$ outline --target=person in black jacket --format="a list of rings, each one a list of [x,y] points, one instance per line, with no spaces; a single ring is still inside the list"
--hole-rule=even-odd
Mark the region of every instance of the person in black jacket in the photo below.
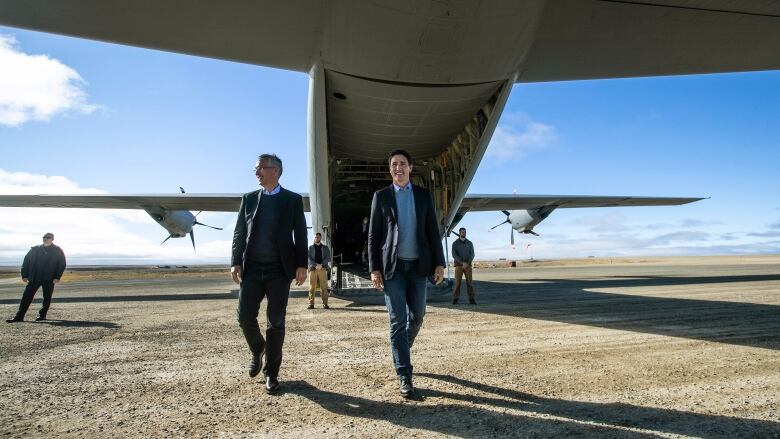
[[[234,281],[240,285],[237,318],[252,354],[249,369],[249,377],[254,377],[262,370],[265,376],[265,388],[268,393],[276,393],[279,389],[278,375],[282,358],[282,350],[285,334],[285,320],[290,284],[294,278],[298,287],[305,281],[307,273],[307,232],[302,197],[281,187],[278,182],[283,170],[281,159],[271,154],[262,154],[258,160],[254,169],[262,189],[243,195],[235,229],[232,246],[231,274]],[[261,335],[257,319],[262,298],[268,298],[267,311],[266,339]],[[266,360],[263,368],[263,352]]]
[[[42,287],[43,291],[43,303],[37,321],[45,320],[50,306],[55,284],[59,282],[66,267],[66,261],[64,253],[61,248],[53,244],[54,237],[53,233],[46,233],[43,237],[43,244],[30,249],[24,259],[21,270],[22,280],[27,284],[22,297],[18,311],[14,318],[5,320],[9,323],[22,322],[26,313],[38,289]]]
[[[374,193],[371,209],[368,238],[369,267],[373,287],[383,291],[390,322],[390,338],[393,361],[399,381],[400,394],[408,398],[414,395],[410,350],[421,327],[425,312],[428,276],[434,275],[436,283],[442,282],[445,262],[434,204],[429,191],[421,187],[413,186],[409,179],[412,168],[412,161],[409,153],[403,150],[394,150],[389,157],[389,166],[393,183]]]

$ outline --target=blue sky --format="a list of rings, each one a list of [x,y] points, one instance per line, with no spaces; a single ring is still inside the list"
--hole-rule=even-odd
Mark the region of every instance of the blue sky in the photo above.
[[[676,196],[707,196],[711,199],[682,207],[586,209],[560,209],[535,229],[543,236],[519,236],[517,249],[510,248],[508,225],[489,233],[487,228],[504,220],[500,213],[468,214],[460,224],[468,228],[480,259],[606,256],[749,254],[780,252],[780,106],[780,71],[768,72],[527,84],[515,85],[497,131],[469,191],[477,193]],[[109,193],[170,193],[182,186],[189,192],[242,193],[256,188],[252,167],[258,153],[277,152],[286,163],[282,183],[291,190],[308,192],[306,153],[306,114],[308,78],[305,74],[0,27],[0,156],[0,193],[104,192]],[[196,228],[198,252],[194,254],[187,238],[159,244],[168,234],[143,212],[128,211],[21,209],[0,208],[0,265],[15,265],[44,231],[53,231],[73,263],[227,263],[235,214],[202,213],[202,222],[227,228],[224,232]]]

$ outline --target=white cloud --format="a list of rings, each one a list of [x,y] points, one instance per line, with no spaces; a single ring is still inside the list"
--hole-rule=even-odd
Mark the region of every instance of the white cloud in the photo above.
[[[557,138],[556,130],[553,126],[531,120],[527,115],[520,113],[512,113],[504,115],[496,128],[485,156],[501,160],[519,158],[533,150],[541,149],[547,147],[555,142]]]
[[[55,115],[74,111],[89,114],[99,107],[87,102],[87,96],[83,89],[86,83],[78,73],[58,60],[45,55],[30,55],[22,52],[13,36],[0,34],[0,97],[0,124],[10,126],[19,126],[31,120],[47,121]]]
[[[195,230],[197,253],[193,251],[189,237],[170,240],[160,247],[160,243],[168,233],[153,221],[143,210],[69,209],[37,208],[0,208],[0,265],[18,265],[30,246],[40,244],[42,233],[49,232],[55,233],[55,242],[65,250],[70,264],[191,263],[227,263],[230,255],[230,230],[218,231],[200,227]],[[77,183],[62,176],[49,176],[18,172],[13,173],[0,169],[0,194],[97,194],[106,192],[96,188],[82,188]],[[197,218],[207,224],[227,224],[235,220],[235,215],[205,212]]]

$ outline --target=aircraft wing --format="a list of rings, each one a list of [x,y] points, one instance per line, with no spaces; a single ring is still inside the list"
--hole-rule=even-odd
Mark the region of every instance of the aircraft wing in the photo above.
[[[498,195],[467,194],[461,203],[460,212],[514,210],[539,208],[543,207],[564,208],[609,207],[626,206],[650,206],[681,205],[701,200],[705,198],[659,197],[611,196],[527,195]]]
[[[760,0],[559,0],[538,1],[496,0],[484,2],[426,2],[293,0],[283,1],[233,0],[229,2],[177,0],[0,0],[0,24],[121,44],[308,72],[318,59],[323,61],[325,69],[359,77],[406,83],[463,85],[505,80],[519,73],[518,82],[526,82],[780,69],[780,53],[775,42],[780,40],[780,1]]]
[[[53,195],[0,195],[0,207],[40,207],[63,208],[137,209],[149,209],[205,211],[232,212],[238,212],[243,194],[205,194],[187,193],[185,194],[129,194],[125,195],[103,194]],[[310,211],[308,194],[300,194],[303,196],[304,210]]]
[[[517,82],[529,82],[652,76],[780,69],[780,52],[772,41],[780,40],[780,1],[684,0],[588,0],[548,1],[539,21],[532,47]]]

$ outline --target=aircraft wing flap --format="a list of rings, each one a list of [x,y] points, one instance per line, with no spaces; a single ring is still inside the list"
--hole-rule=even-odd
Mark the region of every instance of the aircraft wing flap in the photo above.
[[[627,206],[652,206],[681,205],[701,200],[704,198],[676,197],[651,197],[621,196],[533,195],[467,194],[461,203],[460,210],[465,211],[488,211],[533,209],[543,207],[569,208],[608,207]]]

